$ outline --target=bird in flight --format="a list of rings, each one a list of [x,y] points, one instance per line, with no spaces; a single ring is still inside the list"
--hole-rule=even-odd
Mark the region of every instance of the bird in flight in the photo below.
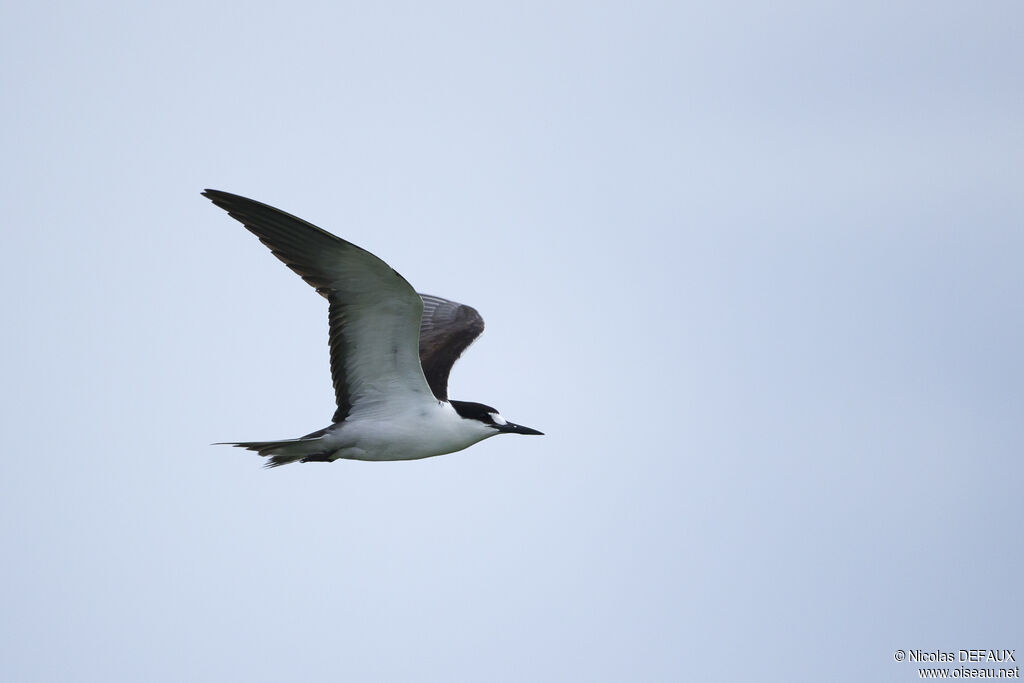
[[[484,329],[483,321],[476,309],[446,299],[418,293],[400,274],[374,255],[303,220],[268,205],[227,192],[209,189],[201,193],[239,222],[328,301],[330,362],[337,407],[331,425],[298,439],[228,443],[267,456],[267,468],[298,462],[331,462],[338,459],[379,461],[420,459],[455,452],[498,434],[542,435],[537,430],[512,423],[489,405],[448,399],[448,377],[453,364]]]

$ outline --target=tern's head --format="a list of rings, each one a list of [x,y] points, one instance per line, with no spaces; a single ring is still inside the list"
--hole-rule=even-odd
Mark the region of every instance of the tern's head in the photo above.
[[[495,408],[480,403],[451,400],[451,404],[458,414],[464,419],[477,421],[488,427],[493,429],[495,434],[502,433],[511,433],[529,435],[544,435],[540,431],[512,423],[503,418]]]

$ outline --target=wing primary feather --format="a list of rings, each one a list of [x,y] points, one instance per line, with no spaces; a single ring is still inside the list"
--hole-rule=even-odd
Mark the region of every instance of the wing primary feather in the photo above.
[[[359,401],[378,401],[402,395],[420,397],[432,393],[420,367],[417,339],[424,303],[406,280],[386,263],[371,253],[297,217],[260,202],[222,191],[208,189],[202,193],[251,232],[280,260],[329,300],[331,369],[337,407],[334,416],[335,424],[345,419]]]
[[[432,295],[419,294],[425,304],[420,327],[419,352],[423,372],[434,396],[439,400],[448,400],[448,382],[451,368],[462,354],[484,330],[484,320],[474,308]]]

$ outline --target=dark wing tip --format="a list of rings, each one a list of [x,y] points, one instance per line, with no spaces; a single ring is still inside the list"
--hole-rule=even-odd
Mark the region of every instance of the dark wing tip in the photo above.
[[[207,188],[200,194],[213,202],[216,206],[226,211],[238,220],[244,223],[244,217],[240,215],[236,215],[239,209],[248,206],[259,205],[260,203],[242,196],[218,190]]]
[[[207,188],[201,192],[201,195],[212,201],[217,206],[231,213],[233,207],[249,206],[264,207],[280,213],[284,213],[277,209],[258,201],[236,194],[219,190]]]

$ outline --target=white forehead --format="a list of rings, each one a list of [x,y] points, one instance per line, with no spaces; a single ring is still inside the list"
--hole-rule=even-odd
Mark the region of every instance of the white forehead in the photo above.
[[[507,421],[497,412],[489,413],[489,414],[495,424],[500,425],[506,425]]]

